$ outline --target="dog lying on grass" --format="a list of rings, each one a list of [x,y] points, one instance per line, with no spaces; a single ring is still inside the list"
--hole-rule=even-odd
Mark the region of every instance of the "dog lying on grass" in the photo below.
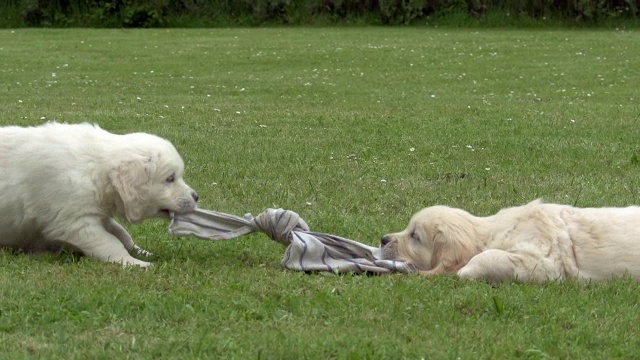
[[[477,217],[463,210],[444,206],[436,206],[425,208],[414,215],[405,230],[382,237],[381,250],[383,259],[408,261],[423,275],[456,274],[463,279],[481,279],[494,283],[511,280],[526,282],[572,279],[597,281],[628,275],[640,281],[640,207],[632,206],[624,208],[579,208],[566,205],[550,204],[537,200],[522,206],[503,209],[493,216]]]
[[[146,267],[152,264],[135,258],[128,251],[134,251],[141,255],[149,255],[146,251],[136,246],[127,231],[112,218],[118,215],[133,223],[155,217],[169,218],[169,212],[189,212],[195,208],[198,196],[183,180],[184,164],[179,154],[170,142],[153,135],[142,133],[119,135],[112,134],[94,125],[48,123],[42,126],[25,128],[14,126],[0,127],[0,245],[34,251],[46,250],[51,243],[63,243],[84,254],[103,261]]]

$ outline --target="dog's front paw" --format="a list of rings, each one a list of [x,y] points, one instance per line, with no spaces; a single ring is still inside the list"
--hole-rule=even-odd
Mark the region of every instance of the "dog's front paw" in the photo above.
[[[150,268],[154,266],[154,264],[150,262],[142,262],[135,265],[139,266],[141,268]]]
[[[132,267],[147,268],[151,267],[154,265],[153,263],[140,260],[133,258],[130,259],[122,262],[123,267],[128,268]]]

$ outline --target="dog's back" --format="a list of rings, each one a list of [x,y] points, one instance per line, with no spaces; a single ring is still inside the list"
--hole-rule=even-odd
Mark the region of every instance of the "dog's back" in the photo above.
[[[615,276],[621,276],[627,273],[640,281],[640,207],[636,206],[621,208],[608,207],[598,208],[581,208],[565,205],[544,203],[538,200],[522,206],[502,210],[495,215],[494,222],[502,232],[494,234],[494,239],[490,247],[505,250],[532,254],[537,253],[540,258],[553,262],[563,277],[599,280],[609,279]]]
[[[0,245],[27,247],[31,241],[37,242],[46,224],[50,223],[64,211],[75,211],[68,204],[79,207],[92,205],[69,202],[70,198],[86,198],[82,191],[90,192],[92,188],[86,184],[94,180],[86,177],[91,173],[89,169],[96,160],[87,158],[84,154],[91,153],[90,148],[98,137],[103,137],[107,134],[104,130],[89,124],[80,124],[72,125],[53,123],[35,127],[0,127],[0,189],[0,211],[3,215],[0,219]]]

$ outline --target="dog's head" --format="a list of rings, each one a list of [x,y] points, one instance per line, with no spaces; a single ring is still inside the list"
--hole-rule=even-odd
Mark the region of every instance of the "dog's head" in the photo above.
[[[198,194],[183,181],[184,163],[178,152],[170,142],[153,135],[141,133],[125,135],[126,141],[133,145],[121,159],[116,159],[116,166],[111,171],[109,175],[112,184],[122,201],[127,220],[133,223],[149,218],[158,217],[169,217],[169,212],[183,213],[195,210]]]
[[[465,211],[444,206],[433,206],[421,210],[412,217],[407,227],[403,231],[383,236],[381,240],[381,252],[383,259],[406,261],[414,266],[417,270],[426,271],[439,267],[444,272],[453,272],[466,264],[469,259],[481,251],[481,244],[477,232],[478,223],[476,218]]]

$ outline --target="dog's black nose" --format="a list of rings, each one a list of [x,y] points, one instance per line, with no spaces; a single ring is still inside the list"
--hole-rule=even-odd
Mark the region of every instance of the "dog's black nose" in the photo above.
[[[381,246],[384,246],[388,244],[391,240],[391,238],[387,236],[383,236],[385,237],[382,237],[381,242]]]
[[[192,192],[192,194],[191,195],[195,202],[197,202],[199,198],[198,194],[196,192]]]

